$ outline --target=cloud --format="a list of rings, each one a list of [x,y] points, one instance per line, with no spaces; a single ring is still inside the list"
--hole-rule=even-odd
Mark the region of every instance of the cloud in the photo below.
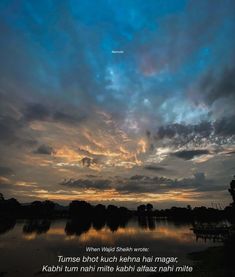
[[[144,166],[144,169],[146,169],[150,171],[155,171],[156,172],[160,171],[164,171],[167,169],[165,167],[153,165],[148,165]]]
[[[23,123],[18,120],[12,117],[8,116],[1,115],[0,118],[0,140],[5,143],[12,143],[16,142],[19,138],[18,134],[21,129],[23,128]]]
[[[1,84],[0,91],[0,152],[2,160],[1,164],[11,167],[22,176],[28,176],[29,166],[31,174],[30,178],[35,179],[50,189],[60,178],[69,178],[73,173],[76,182],[69,181],[68,185],[99,188],[113,188],[125,194],[125,191],[153,192],[185,186],[195,188],[190,181],[176,178],[190,174],[190,159],[202,154],[201,150],[207,149],[214,155],[214,147],[233,150],[235,141],[234,94],[234,47],[234,1],[219,2],[209,1],[170,1],[166,6],[160,1],[133,1],[119,2],[101,1],[99,6],[87,1],[62,1],[58,4],[38,1],[28,1],[22,0],[21,5],[2,4],[0,29],[2,36],[0,47],[1,62],[0,67]],[[209,164],[222,157],[218,155],[202,165],[194,165],[194,170],[209,170]],[[120,178],[119,182],[111,178],[106,180],[106,176],[122,174],[128,174],[132,178]],[[161,166],[162,157],[166,157],[173,170],[169,172]],[[101,174],[103,185],[94,178],[81,178],[91,173]],[[168,180],[160,177],[154,179],[144,175],[153,175],[155,173],[172,177]],[[121,55],[113,55],[112,50],[121,48],[125,53]],[[54,149],[46,143],[52,143],[58,154],[51,160]],[[197,89],[191,98],[191,86]],[[170,153],[175,153],[181,160],[174,158]],[[193,176],[191,182],[199,182]],[[94,179],[94,183],[88,183],[89,179]],[[36,157],[35,153],[45,155]],[[229,163],[231,157],[225,157]]]
[[[60,111],[56,111],[53,115],[52,118],[53,120],[65,123],[71,124],[75,124],[80,122],[86,119],[86,118],[85,114],[81,115],[70,114],[65,112]]]
[[[216,101],[222,98],[229,98],[230,100],[231,96],[234,102],[235,90],[235,67],[233,66],[231,67],[227,67],[218,76],[214,73],[210,72],[205,75],[202,79],[201,81],[200,88],[203,92],[204,97],[207,103],[211,104]]]
[[[130,177],[130,180],[138,180],[136,181],[141,180],[142,180],[146,178],[146,176],[142,175],[134,175]]]
[[[225,190],[224,186],[219,186],[215,184],[213,180],[209,179],[206,179],[205,174],[200,172],[194,174],[194,176],[189,178],[175,179],[160,177],[157,176],[152,178],[147,176],[142,178],[142,180],[134,180],[130,178],[129,180],[124,180],[118,184],[115,188],[118,191],[124,194],[139,193],[165,193],[173,191],[177,192],[183,190],[188,190],[200,192],[203,191],[218,191]]]
[[[23,112],[24,118],[27,121],[39,120],[44,121],[49,120],[50,116],[51,118],[51,113],[49,109],[44,105],[39,103],[29,103],[25,108]]]
[[[185,160],[190,160],[197,156],[199,156],[209,154],[211,153],[208,150],[204,149],[199,149],[197,150],[186,150],[178,151],[174,153],[172,153],[172,155]]]
[[[0,113],[0,141],[9,147],[9,146],[16,145],[19,147],[23,146],[30,147],[34,146],[37,144],[37,140],[30,134],[27,133],[27,125],[18,118],[12,117],[14,116],[2,115]]]
[[[14,187],[13,186],[9,180],[7,178],[3,177],[0,176],[0,182],[1,190],[10,190]]]
[[[14,172],[11,168],[3,166],[0,166],[0,176],[7,176],[15,174],[14,173]]]
[[[189,124],[177,123],[165,125],[160,126],[157,132],[156,136],[161,139],[166,138],[183,137],[187,137],[185,138],[192,136],[199,135],[202,137],[208,137],[213,131],[213,126],[211,122],[208,122],[204,121],[197,124]]]
[[[114,179],[113,178],[107,179],[81,179],[73,180],[75,179],[65,180],[59,184],[69,188],[74,187],[82,190],[86,189],[99,190],[115,190],[123,195],[127,194],[140,193],[166,193],[172,191],[188,190],[197,191],[220,191],[225,189],[224,186],[219,186],[214,184],[213,180],[209,179],[206,179],[205,174],[200,172],[194,174],[194,176],[190,178],[174,179],[163,177],[157,177],[159,176],[152,177],[141,175],[135,175],[128,178],[122,178],[118,177]]]
[[[59,184],[67,187],[76,187],[82,189],[96,189],[100,190],[107,189],[112,189],[110,180],[102,179],[98,180],[84,179],[79,179],[75,180],[71,179],[70,180],[66,180]]]
[[[218,120],[214,123],[215,134],[218,136],[234,136],[235,134],[235,115],[232,116],[224,117]]]
[[[235,131],[235,116],[231,116],[223,117],[215,121],[211,122],[207,121],[203,121],[197,124],[192,124],[178,123],[163,125],[159,127],[156,133],[155,137],[155,141],[167,139],[170,139],[172,144],[179,146],[183,146],[189,143],[191,143],[195,146],[205,145],[205,143],[214,143],[218,145],[229,144],[235,143],[235,137],[234,139]]]
[[[219,191],[227,189],[225,186],[219,186],[215,184],[213,180],[206,179],[204,172],[199,172],[194,174],[194,176],[190,178],[176,179],[167,178],[163,177],[158,177],[158,176],[151,178],[147,176],[140,181],[132,180],[124,180],[119,186],[118,184],[116,188],[119,192],[126,193],[166,193],[171,191],[190,190],[199,192],[204,191]]]
[[[53,147],[43,144],[44,145],[40,145],[33,153],[38,154],[47,155],[51,155],[55,153],[54,149],[53,148]]]
[[[97,164],[97,159],[93,159],[88,157],[84,157],[81,161],[82,166],[87,167],[89,167],[94,164]]]
[[[37,121],[42,121],[61,122],[67,124],[76,124],[82,121],[86,118],[85,114],[80,111],[78,115],[71,106],[70,108],[70,112],[58,110],[52,107],[50,107],[40,103],[28,103],[22,112],[23,114],[23,118],[26,122]]]

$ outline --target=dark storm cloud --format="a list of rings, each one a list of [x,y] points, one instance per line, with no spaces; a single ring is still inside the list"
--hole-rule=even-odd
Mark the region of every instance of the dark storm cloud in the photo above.
[[[147,165],[143,168],[149,170],[149,171],[153,171],[157,172],[160,171],[164,171],[167,169],[161,166],[151,165]]]
[[[188,150],[178,151],[172,154],[172,155],[185,160],[190,160],[194,158],[195,157],[207,154],[211,154],[210,153],[208,150],[204,149],[201,149],[197,150]]]
[[[181,147],[189,143],[193,143],[195,147],[196,146],[200,146],[204,139],[212,139],[211,136],[214,132],[213,128],[213,124],[209,122],[201,122],[203,123],[192,125],[194,124],[189,124],[179,123],[164,125],[159,128],[155,136],[156,143],[160,140],[169,139],[171,140],[170,144],[175,146],[176,147]]]
[[[14,173],[14,172],[11,168],[3,166],[0,166],[0,176],[7,176],[15,174]]]
[[[0,119],[0,140],[3,142],[8,143],[12,143],[17,141],[19,137],[18,138],[18,134],[23,125],[20,121],[12,117],[8,116],[1,116]]]
[[[131,180],[138,180],[136,181],[141,180],[142,180],[146,178],[146,176],[142,175],[133,175],[135,176],[131,176],[130,179]]]
[[[82,189],[96,189],[100,190],[104,189],[108,189],[112,188],[110,180],[103,179],[97,180],[83,179],[79,179],[75,180],[71,179],[70,180],[66,180],[59,184],[68,187],[76,187]]]
[[[52,119],[56,121],[70,124],[74,124],[78,123],[82,121],[86,118],[85,114],[81,115],[70,114],[65,112],[57,111],[53,114]]]
[[[78,114],[70,112],[58,110],[52,107],[50,107],[40,103],[28,103],[23,111],[23,119],[27,122],[36,121],[48,121],[61,122],[67,124],[74,124],[78,123],[82,121],[86,118],[85,114]]]
[[[43,144],[44,145],[40,145],[33,153],[38,154],[47,155],[51,155],[56,152],[54,151],[53,147]]]
[[[182,137],[188,137],[192,135],[199,135],[203,137],[208,137],[213,131],[213,126],[211,122],[208,122],[204,121],[198,124],[181,124],[179,123],[164,125],[159,128],[157,132],[157,138],[161,139],[166,137],[167,138],[172,138],[177,136]]]
[[[114,189],[122,194],[141,193],[156,193],[167,192],[173,190],[191,189],[199,192],[202,191],[220,191],[224,189],[224,187],[215,185],[212,180],[208,180],[203,173],[198,172],[192,178],[174,179],[163,177],[152,177],[141,175],[135,175],[128,178],[106,179],[78,179],[76,180],[72,179],[63,181],[60,185],[67,187],[75,187],[79,189],[93,189],[97,190],[110,189]]]
[[[229,68],[226,67],[222,73],[217,76],[211,72],[202,78],[201,85],[201,89],[206,100],[209,104],[212,104],[213,102],[222,98],[232,97],[234,101],[235,99],[235,68],[234,66]]]
[[[235,115],[231,116],[222,118],[214,123],[215,134],[218,136],[231,136],[235,135]]]
[[[31,122],[29,121],[39,120],[44,121],[48,120],[51,116],[51,114],[50,109],[45,106],[45,105],[38,103],[30,103],[32,104],[28,104],[23,112],[25,120]]]
[[[178,182],[177,180],[173,180],[169,178],[161,177],[156,176],[156,177],[141,176],[141,179],[132,178],[136,176],[132,176],[130,179],[121,181],[120,182],[117,186],[117,190],[123,193],[135,193],[133,192],[142,193],[156,193],[174,188],[178,188],[181,187]]]
[[[37,144],[37,140],[31,135],[28,135],[25,131],[25,127],[27,127],[24,122],[20,119],[5,115],[3,116],[0,115],[0,141],[5,145],[9,146],[16,145],[19,147],[27,147],[31,148]]]
[[[191,189],[199,192],[202,191],[220,191],[225,188],[222,186],[218,186],[214,184],[213,180],[206,179],[204,173],[198,172],[193,177],[189,178],[177,179],[173,179],[162,177],[157,176],[152,178],[146,176],[146,177],[141,180],[130,180],[132,179],[120,181],[116,186],[116,190],[122,193],[154,193],[169,192],[173,189],[175,191],[185,189]]]
[[[26,104],[24,108],[18,108],[15,103],[10,105],[13,107],[13,111],[17,111],[16,114],[10,115],[5,115],[3,109],[0,110],[0,141],[8,145],[14,145],[27,147],[31,148],[38,144],[37,140],[34,136],[33,132],[29,130],[29,125],[32,121],[55,122],[59,122],[59,123],[75,125],[85,120],[86,116],[84,112],[77,112],[72,108],[70,108],[70,111],[64,111],[60,109],[52,108],[45,104],[37,103],[30,103]],[[43,149],[39,149],[37,153],[42,152],[40,151]],[[6,100],[3,96],[3,101],[7,101]],[[43,152],[49,152],[47,151],[42,151]]]
[[[179,123],[164,125],[159,128],[156,133],[155,138],[156,141],[166,139],[164,138],[171,139],[171,143],[172,143],[176,146],[183,146],[188,143],[193,143],[194,146],[199,146],[206,142],[205,141],[218,144],[218,145],[222,145],[228,143],[232,144],[235,140],[234,135],[235,137],[235,115],[230,115],[232,116],[223,117],[212,122],[208,122],[204,121],[198,124],[189,124]],[[184,154],[190,156],[190,153],[180,153],[177,155],[183,158]],[[198,154],[194,152],[195,155]],[[207,152],[203,154],[208,154]]]

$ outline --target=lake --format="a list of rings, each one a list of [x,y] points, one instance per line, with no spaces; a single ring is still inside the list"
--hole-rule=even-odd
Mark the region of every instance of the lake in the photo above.
[[[146,219],[139,221],[135,218],[118,226],[104,223],[100,224],[85,222],[73,221],[64,219],[60,220],[19,220],[13,223],[8,223],[5,228],[1,227],[0,238],[0,276],[35,276],[39,275],[48,276],[67,276],[72,274],[66,273],[41,273],[42,265],[58,265],[58,256],[71,257],[77,257],[86,254],[86,246],[99,248],[103,247],[138,248],[150,249],[148,253],[141,253],[151,256],[167,256],[178,257],[180,264],[192,264],[192,262],[187,256],[188,253],[203,250],[210,246],[219,244],[211,241],[197,240],[191,228],[191,224],[187,223],[178,223],[165,220]],[[76,275],[83,276],[103,276],[103,273],[76,273]],[[115,255],[113,253],[101,253],[106,257]],[[120,252],[116,255],[133,255],[126,252]],[[112,274],[106,276],[120,276],[120,273]],[[97,252],[92,254],[97,257]],[[148,276],[150,274],[143,274]],[[131,273],[125,275],[131,275]]]

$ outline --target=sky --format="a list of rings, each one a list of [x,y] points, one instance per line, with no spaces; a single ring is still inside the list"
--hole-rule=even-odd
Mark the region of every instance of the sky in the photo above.
[[[86,1],[82,0],[40,0],[0,0],[0,190],[6,198],[14,197],[23,203],[49,199],[64,204],[76,199],[94,203],[113,204],[135,207],[140,204],[150,202],[157,208],[192,205],[219,206],[223,207],[231,202],[227,189],[235,171],[235,53],[235,2],[231,0],[111,0]]]

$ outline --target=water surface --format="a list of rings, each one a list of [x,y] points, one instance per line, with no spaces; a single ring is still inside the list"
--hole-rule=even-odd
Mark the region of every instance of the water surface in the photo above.
[[[64,219],[51,221],[47,220],[22,220],[18,221],[14,224],[8,224],[6,228],[1,228],[0,241],[0,268],[1,276],[35,276],[39,275],[48,276],[71,276],[71,274],[59,273],[40,273],[43,264],[57,264],[58,255],[67,256],[80,256],[84,254],[86,246],[100,247],[104,246],[137,247],[144,247],[150,249],[149,255],[160,256],[177,256],[183,265],[185,263],[189,264],[193,262],[187,257],[187,253],[203,250],[215,243],[211,241],[197,240],[191,229],[191,225],[187,223],[176,223],[165,220],[158,221],[151,219],[140,221],[136,219],[132,219],[124,224],[119,225],[103,223],[98,224],[89,222],[69,221]],[[86,273],[85,276],[94,276],[94,274]],[[82,276],[79,272],[75,275]],[[125,255],[129,253],[119,253]],[[99,276],[103,276],[102,272]]]

